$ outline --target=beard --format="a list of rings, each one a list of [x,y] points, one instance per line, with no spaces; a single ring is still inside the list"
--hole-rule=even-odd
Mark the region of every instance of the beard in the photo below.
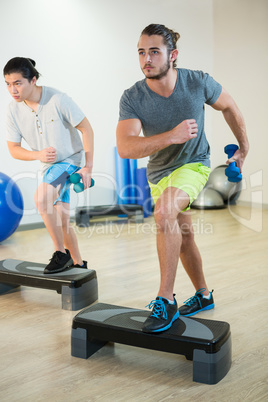
[[[155,80],[160,80],[162,78],[166,76],[170,68],[170,62],[167,60],[166,64],[162,67],[161,67],[159,72],[156,75],[147,77],[145,78]]]

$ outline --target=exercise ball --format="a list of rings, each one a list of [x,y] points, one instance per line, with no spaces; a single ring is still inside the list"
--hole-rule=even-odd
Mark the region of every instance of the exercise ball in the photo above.
[[[216,191],[207,187],[205,187],[200,193],[196,199],[191,205],[191,208],[198,209],[219,209],[227,207],[224,203],[222,196]]]
[[[225,174],[225,170],[229,165],[220,165],[213,170],[210,174],[206,187],[217,191],[222,197],[225,203],[233,202],[238,199],[239,195],[240,195],[242,186],[241,181],[237,183],[232,182],[228,181],[228,179]]]
[[[14,233],[18,226],[23,214],[23,200],[21,192],[19,188],[15,182],[8,176],[0,172],[0,242],[6,239]]]

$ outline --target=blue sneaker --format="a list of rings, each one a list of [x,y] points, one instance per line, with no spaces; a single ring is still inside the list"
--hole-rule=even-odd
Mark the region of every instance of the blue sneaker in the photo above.
[[[142,327],[142,331],[148,333],[156,333],[164,331],[170,328],[172,324],[175,320],[179,318],[179,315],[177,303],[174,296],[174,304],[170,304],[167,299],[161,297],[157,297],[156,300],[151,301],[146,307],[150,308],[154,307],[151,313],[144,323]]]
[[[194,296],[190,298],[185,301],[185,305],[180,307],[179,310],[180,315],[188,317],[196,314],[199,312],[212,309],[215,307],[214,302],[212,294],[213,290],[210,293],[210,299],[205,298],[202,294],[205,290],[205,288],[197,290],[197,291]]]
[[[83,260],[83,265],[75,264],[71,265],[71,268],[82,268],[87,269],[88,268],[87,263],[88,262]]]

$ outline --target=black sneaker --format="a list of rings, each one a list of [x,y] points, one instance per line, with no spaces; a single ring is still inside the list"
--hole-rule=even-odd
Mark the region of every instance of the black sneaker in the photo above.
[[[180,307],[179,310],[180,315],[188,317],[196,314],[199,312],[212,309],[214,308],[214,302],[212,294],[213,290],[210,293],[210,299],[206,299],[202,294],[205,290],[206,289],[198,289],[194,296],[190,298],[185,301],[185,305]]]
[[[73,262],[70,254],[69,250],[66,249],[66,254],[59,251],[54,252],[49,264],[45,267],[44,274],[51,274],[55,273],[60,272],[71,266]]]
[[[86,269],[88,268],[87,265],[87,261],[84,261],[83,259],[83,265],[82,266],[78,264],[74,264],[70,267],[75,268],[73,267],[77,268],[81,268]]]
[[[167,299],[161,297],[157,297],[156,300],[151,301],[146,307],[151,308],[153,307],[152,313],[149,316],[144,323],[142,327],[142,331],[148,333],[155,333],[164,331],[170,328],[172,324],[175,320],[179,318],[179,314],[178,310],[177,303],[174,296],[174,304],[170,304]]]

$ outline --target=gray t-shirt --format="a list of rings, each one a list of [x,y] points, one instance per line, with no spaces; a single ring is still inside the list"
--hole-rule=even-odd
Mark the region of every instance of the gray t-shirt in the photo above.
[[[85,115],[72,99],[65,94],[53,88],[43,86],[41,99],[36,113],[24,102],[17,102],[14,100],[8,105],[7,120],[7,141],[20,143],[23,138],[33,151],[39,151],[50,146],[55,148],[57,152],[57,159],[55,163],[60,162],[67,162],[75,165],[80,166],[83,153],[83,147],[79,132],[75,127],[84,119]],[[43,173],[52,165],[49,163],[41,163],[41,169]]]
[[[204,103],[211,105],[215,103],[221,93],[222,87],[209,75],[200,71],[195,71],[179,68],[177,71],[177,80],[173,93],[167,98],[160,96],[149,88],[145,79],[137,83],[123,93],[120,102],[120,111],[119,120],[134,119],[139,119],[142,124],[143,135],[147,137],[165,132],[170,130],[186,119],[195,119],[198,125],[198,131],[197,138],[192,139],[183,144],[172,145],[150,156],[147,169],[147,176],[149,181],[155,184],[161,179],[171,173],[176,169],[187,163],[201,163],[210,168],[210,148],[204,130]]]

